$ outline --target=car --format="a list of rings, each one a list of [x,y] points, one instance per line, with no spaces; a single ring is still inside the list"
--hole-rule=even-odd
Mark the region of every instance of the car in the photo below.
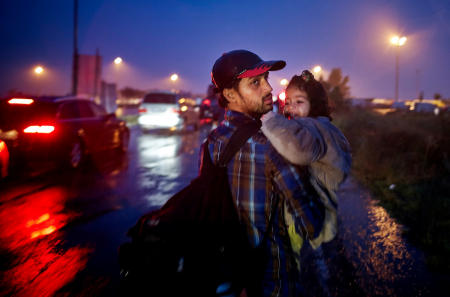
[[[395,101],[397,102],[393,102],[393,105],[392,103],[391,108],[396,109],[394,110],[405,111],[409,110],[410,107],[409,106],[405,101]]]
[[[159,92],[150,92],[144,96],[139,112],[138,122],[142,130],[158,130],[160,129],[174,131],[180,131],[189,126],[198,126],[198,113],[195,109],[195,104],[191,104],[192,99],[188,98],[183,98],[179,95],[175,93],[158,91]]]
[[[0,180],[8,176],[9,164],[9,152],[5,142],[2,140],[0,140]]]
[[[187,98],[183,97],[178,100],[180,114],[183,120],[183,125],[185,129],[191,128],[195,130],[197,130],[199,126],[200,122],[200,117],[199,108],[195,100],[191,98]]]
[[[112,149],[122,153],[127,152],[130,133],[125,122],[117,118],[114,113],[108,114],[103,107],[90,100],[76,97],[32,97],[28,98],[12,98],[0,100],[0,139],[5,143],[10,155],[9,159],[10,168],[21,168],[36,162],[53,162],[73,169],[81,167],[86,161],[88,156],[92,156],[97,153]]]
[[[168,92],[150,92],[144,96],[139,111],[138,123],[143,130],[163,129],[167,129],[172,131],[181,129],[183,125],[183,120],[179,112],[178,98],[177,94]]]
[[[436,105],[431,103],[423,102],[415,102],[411,105],[410,109],[411,111],[421,113],[433,113],[436,115],[438,115],[440,111],[439,107]]]
[[[223,120],[224,112],[225,112],[223,108],[218,104],[218,99],[215,97],[207,97],[202,100],[202,102],[200,106],[200,118],[204,120],[220,121]]]

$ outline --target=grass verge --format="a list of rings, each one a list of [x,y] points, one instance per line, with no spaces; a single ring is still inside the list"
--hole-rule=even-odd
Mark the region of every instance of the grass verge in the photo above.
[[[427,263],[432,270],[450,273],[450,204],[450,163],[449,159],[450,147],[450,115],[442,115],[403,113],[380,115],[365,109],[351,109],[335,115],[334,123],[341,129],[348,139],[351,145],[353,153],[353,175],[363,184],[368,187],[375,197],[385,209],[405,227],[406,236],[424,251],[427,257]]]

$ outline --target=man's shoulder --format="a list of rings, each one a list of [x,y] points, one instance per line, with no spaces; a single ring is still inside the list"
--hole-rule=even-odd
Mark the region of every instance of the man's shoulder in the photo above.
[[[222,123],[219,125],[209,133],[208,137],[208,141],[211,142],[221,141],[222,142],[225,140],[229,139],[235,130],[236,128],[226,124]]]
[[[252,151],[259,154],[264,154],[268,153],[272,151],[272,145],[264,134],[259,130],[249,138],[243,147],[246,147],[245,151]],[[211,131],[208,137],[208,142],[214,146],[218,145],[222,148],[227,145],[232,135],[236,131],[237,127],[224,125],[219,125],[218,127]]]
[[[229,139],[238,128],[237,127],[224,124],[221,124],[209,133],[208,138],[211,141],[217,141]],[[262,132],[263,131],[259,130],[257,132],[250,137],[248,142],[260,145],[265,145],[270,144],[266,137]]]

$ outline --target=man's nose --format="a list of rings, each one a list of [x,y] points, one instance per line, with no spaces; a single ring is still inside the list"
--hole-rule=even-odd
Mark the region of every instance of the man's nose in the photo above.
[[[271,93],[273,89],[267,80],[268,79],[264,79],[263,88],[264,86],[264,91]]]

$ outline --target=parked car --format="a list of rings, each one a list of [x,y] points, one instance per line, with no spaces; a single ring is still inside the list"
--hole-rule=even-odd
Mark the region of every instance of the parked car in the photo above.
[[[398,101],[394,102],[391,106],[391,108],[392,108],[396,110],[402,111],[406,111],[409,110],[410,107],[409,106],[405,101]]]
[[[198,115],[196,115],[195,105],[190,104],[190,98],[181,98],[178,94],[169,92],[151,92],[144,96],[139,112],[138,122],[141,128],[145,130],[162,129],[173,131],[180,131],[189,126],[198,126]]]
[[[50,161],[65,165],[72,168],[78,168],[83,164],[88,155],[111,149],[115,149],[121,152],[126,152],[128,148],[129,136],[129,130],[124,121],[117,119],[114,113],[108,115],[104,108],[90,100],[73,97],[62,97],[58,98],[52,97],[16,98],[0,100],[0,139],[5,142],[10,155],[10,164],[12,168],[16,166],[22,167],[34,162]]]
[[[431,103],[421,102],[414,102],[411,106],[410,110],[414,112],[425,113],[433,113],[436,115],[438,115],[440,111],[439,107]]]

